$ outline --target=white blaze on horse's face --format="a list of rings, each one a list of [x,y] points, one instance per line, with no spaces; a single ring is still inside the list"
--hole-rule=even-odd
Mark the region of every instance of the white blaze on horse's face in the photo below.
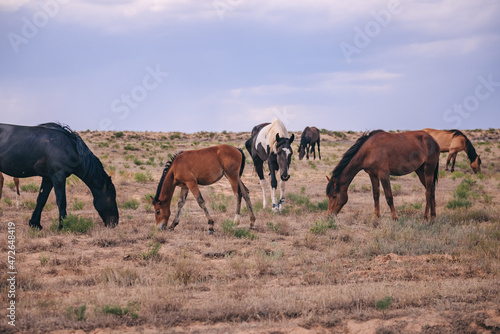
[[[287,181],[290,177],[289,172],[288,174],[289,167],[291,160],[292,152],[290,148],[288,147],[281,147],[278,149],[277,156],[278,163],[280,170],[281,181]]]

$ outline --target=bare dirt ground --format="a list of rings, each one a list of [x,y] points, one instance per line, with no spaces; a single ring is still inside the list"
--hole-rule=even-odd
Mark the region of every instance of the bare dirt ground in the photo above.
[[[295,153],[287,189],[287,208],[283,214],[275,214],[262,207],[262,194],[248,154],[243,180],[249,189],[257,217],[256,230],[248,231],[249,215],[245,212],[238,228],[231,225],[235,207],[228,180],[200,189],[214,218],[216,233],[209,235],[205,217],[190,193],[178,227],[172,232],[156,230],[149,196],[154,194],[165,163],[174,152],[225,143],[243,147],[249,133],[198,133],[80,132],[81,137],[101,160],[116,186],[121,219],[115,229],[105,228],[93,206],[91,193],[82,182],[72,176],[67,182],[68,212],[93,221],[95,226],[84,233],[60,232],[50,228],[58,214],[53,193],[42,215],[42,232],[30,230],[28,224],[41,180],[37,178],[23,179],[22,204],[17,208],[15,192],[6,186],[0,206],[0,333],[56,333],[60,334],[161,333],[500,333],[500,195],[500,129],[465,131],[483,160],[483,173],[474,175],[463,152],[459,154],[455,174],[440,172],[437,195],[438,218],[432,222],[422,221],[425,197],[424,190],[415,175],[392,178],[392,183],[399,220],[391,221],[388,207],[381,196],[382,218],[374,218],[370,180],[363,171],[354,179],[349,192],[349,201],[335,220],[329,220],[326,214],[326,179],[345,151],[361,133],[322,131],[322,160],[299,161]],[[15,222],[16,248],[16,327],[8,325],[8,233],[7,222]],[[443,154],[440,167],[443,171],[445,159]]]

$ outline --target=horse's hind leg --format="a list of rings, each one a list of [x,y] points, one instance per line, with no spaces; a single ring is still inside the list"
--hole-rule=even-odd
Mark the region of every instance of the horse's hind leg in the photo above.
[[[253,210],[251,202],[249,195],[249,191],[243,183],[241,179],[239,179],[239,192],[240,200],[241,202],[241,197],[242,195],[245,200],[246,204],[250,214],[250,228],[253,228],[256,219]]]
[[[65,189],[66,183],[66,178],[62,172],[58,175],[54,175],[52,179],[54,190],[56,197],[56,202],[58,206],[59,210],[59,230],[62,229],[62,220],[67,217],[66,206],[67,206]]]
[[[190,182],[186,184],[189,189],[192,193],[197,201],[197,202],[200,207],[204,212],[208,220],[209,228],[209,234],[212,234],[214,231],[214,221],[210,215],[207,208],[204,200],[199,190],[199,188],[197,182]]]
[[[242,193],[239,184],[240,180],[237,174],[236,175],[230,175],[226,173],[226,176],[230,183],[236,200],[236,211],[234,221],[237,224],[239,224],[241,216],[240,214]]]
[[[452,164],[451,167],[451,172],[454,172],[454,168],[456,160],[456,159],[458,152],[454,152],[452,153],[450,152]]]
[[[178,202],[178,210],[176,215],[170,227],[170,230],[172,230],[178,225],[182,209],[185,203],[189,190],[187,187],[182,187],[181,190],[180,196]]]
[[[29,226],[34,228],[43,229],[40,223],[41,215],[42,210],[45,205],[51,191],[53,187],[52,181],[48,178],[43,177],[39,193],[35,209],[29,222]]]
[[[320,145],[320,140],[317,141],[318,150],[318,154],[319,160],[321,160]]]
[[[415,171],[418,176],[420,181],[426,189],[426,205],[424,213],[424,220],[428,220],[429,210],[432,218],[436,216],[435,199],[435,186],[433,180],[433,173],[426,172],[426,165],[424,164],[419,168]]]

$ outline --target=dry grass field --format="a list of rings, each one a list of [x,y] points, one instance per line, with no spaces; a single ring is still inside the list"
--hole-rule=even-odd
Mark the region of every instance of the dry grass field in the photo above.
[[[370,180],[365,172],[360,172],[349,189],[349,201],[334,221],[326,216],[326,177],[361,133],[323,131],[321,146],[323,160],[300,160],[295,152],[287,188],[287,209],[281,214],[273,214],[270,209],[262,209],[262,193],[248,153],[243,179],[248,188],[257,217],[256,228],[248,231],[249,218],[245,208],[240,226],[232,226],[235,206],[228,180],[224,178],[214,185],[200,188],[215,221],[215,234],[210,235],[204,214],[190,193],[178,227],[173,231],[156,231],[150,197],[154,194],[165,163],[175,152],[226,143],[242,148],[250,133],[224,133],[80,132],[81,137],[100,159],[115,184],[120,214],[120,223],[115,229],[105,228],[93,206],[90,190],[74,176],[67,179],[68,213],[80,217],[80,225],[89,224],[88,230],[60,232],[53,228],[58,214],[53,192],[42,215],[42,231],[29,230],[28,223],[37,195],[40,178],[22,179],[21,207],[16,207],[16,198],[9,176],[0,205],[0,332],[7,333],[391,333],[500,333],[500,129],[465,131],[483,160],[483,173],[475,175],[469,167],[465,152],[458,155],[455,173],[444,173],[445,155],[441,157],[439,182],[437,188],[437,219],[430,223],[422,220],[425,203],[424,189],[414,174],[391,179],[399,220],[392,222],[385,198],[381,196],[381,219],[374,218]],[[8,325],[6,305],[8,301],[7,224],[10,220],[16,224],[16,327]]]

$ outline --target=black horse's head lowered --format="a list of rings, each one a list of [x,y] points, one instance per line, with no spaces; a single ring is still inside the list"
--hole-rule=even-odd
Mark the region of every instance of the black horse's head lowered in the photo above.
[[[66,216],[66,196],[65,192],[66,178],[72,174],[80,178],[90,189],[94,198],[94,206],[103,220],[106,226],[115,226],[119,220],[115,189],[110,177],[106,173],[100,161],[89,149],[77,133],[73,132],[69,127],[54,123],[47,123],[32,127],[4,124],[0,124],[0,171],[12,176],[21,178],[36,176],[41,176],[42,180],[36,206],[29,223],[33,227],[41,229],[40,219],[42,210],[52,189],[54,189],[59,210],[59,228],[62,228],[62,221]]]

